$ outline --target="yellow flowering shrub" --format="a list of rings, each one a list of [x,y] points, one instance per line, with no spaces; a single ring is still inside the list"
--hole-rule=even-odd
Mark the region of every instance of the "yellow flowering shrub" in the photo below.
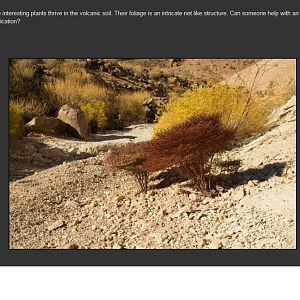
[[[258,95],[251,95],[242,87],[217,84],[209,87],[199,87],[194,85],[179,98],[170,102],[167,106],[165,112],[159,120],[153,130],[154,135],[164,131],[175,125],[183,122],[198,114],[209,115],[218,113],[221,114],[221,120],[224,125],[238,125],[237,134],[237,138],[244,138],[263,130],[267,122],[268,115],[270,111],[266,105]]]
[[[97,125],[98,129],[102,129],[105,128],[108,119],[107,114],[107,106],[105,102],[100,100],[101,101],[85,102],[80,104],[79,106],[86,116],[89,122],[95,122]]]

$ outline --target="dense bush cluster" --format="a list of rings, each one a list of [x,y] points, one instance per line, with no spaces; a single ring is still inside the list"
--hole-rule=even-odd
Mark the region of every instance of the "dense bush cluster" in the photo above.
[[[176,167],[186,178],[190,179],[198,190],[205,194],[209,193],[211,186],[211,169],[214,162],[214,155],[226,149],[226,146],[233,140],[236,129],[234,127],[222,125],[219,115],[203,116],[205,115],[197,115],[189,120],[159,134],[155,138],[148,142],[127,145],[112,151],[107,159],[107,164],[119,169],[124,169],[128,171],[136,177],[143,191],[147,190],[149,173]]]
[[[142,104],[144,100],[150,97],[150,93],[146,91],[139,91],[135,92],[124,92],[118,95],[117,98],[117,105],[120,118],[126,122],[139,122],[141,123],[145,121],[145,111]]]
[[[96,81],[93,74],[88,71],[85,67],[85,62],[81,60],[63,59],[12,59],[10,62],[10,101],[17,104],[20,109],[20,113],[24,123],[30,121],[33,117],[42,116],[55,116],[62,105],[70,102],[80,105],[89,119],[92,130],[107,128],[114,129],[114,118],[118,116],[123,118],[125,122],[139,122],[144,121],[144,113],[142,101],[151,95],[147,92],[131,91],[116,91],[109,88]],[[138,74],[140,70],[135,70]]]
[[[219,115],[204,116],[202,115],[197,115],[185,122],[175,126],[170,129],[165,131],[154,138],[147,150],[147,160],[143,166],[149,171],[156,171],[170,167],[176,167],[185,177],[189,178],[200,191],[204,193],[210,190],[211,184],[210,178],[214,155],[224,150],[229,143],[233,140],[236,128],[222,125]]]
[[[107,123],[108,118],[107,105],[105,101],[104,101],[98,100],[100,101],[88,102],[84,102],[80,104],[80,107],[86,116],[91,128],[92,132],[96,132],[99,130],[104,129]]]
[[[229,125],[239,124],[239,125],[236,135],[237,138],[242,139],[254,133],[262,131],[267,122],[269,112],[269,108],[264,103],[258,95],[250,95],[248,91],[241,87],[235,86],[230,86],[219,84],[216,85],[205,87],[194,86],[185,92],[182,96],[175,100],[170,102],[166,109],[166,111],[162,116],[154,128],[154,135],[162,132],[172,127],[185,121],[198,114],[210,115],[213,114],[220,114],[222,124]],[[252,101],[248,101],[250,96]]]
[[[9,76],[10,82],[9,89],[10,93],[10,97],[14,99],[17,98],[24,98],[36,96],[39,92],[41,81],[35,80],[36,75],[37,71],[36,62],[38,61],[31,59],[18,59],[14,60],[10,60],[10,72]]]

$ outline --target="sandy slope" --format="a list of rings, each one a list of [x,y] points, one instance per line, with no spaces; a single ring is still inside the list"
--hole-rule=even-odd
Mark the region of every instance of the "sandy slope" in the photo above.
[[[254,81],[254,91],[266,91],[269,87],[274,87],[278,90],[286,90],[290,88],[290,86],[295,84],[296,68],[296,59],[263,59],[253,65],[242,70],[230,77],[225,80],[224,83],[231,84],[240,84],[250,89]]]
[[[151,181],[151,189],[146,195],[142,194],[136,195],[137,187],[134,181],[125,172],[113,172],[107,169],[103,163],[104,155],[100,150],[98,156],[68,162],[43,170],[19,180],[10,183],[10,248],[17,248],[191,248],[258,248],[287,249],[296,247],[295,228],[296,224],[295,199],[296,182],[295,163],[296,98],[294,97],[285,106],[274,112],[273,129],[244,146],[229,153],[232,158],[242,160],[242,168],[233,176],[223,176],[219,181],[220,195],[214,198],[203,198],[176,174],[170,174],[167,178],[163,172]]]

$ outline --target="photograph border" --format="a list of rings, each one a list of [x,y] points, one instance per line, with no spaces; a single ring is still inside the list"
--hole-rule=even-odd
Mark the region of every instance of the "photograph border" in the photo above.
[[[299,207],[296,202],[296,249],[218,249],[220,250],[206,249],[9,249],[9,213],[8,216],[8,224],[7,228],[8,240],[7,249],[8,265],[24,265],[28,266],[33,265],[56,266],[152,266],[226,266],[241,265],[246,266],[291,265],[300,265],[299,259],[300,255],[298,244],[299,238],[299,234],[297,218]],[[10,57],[7,61],[7,75],[9,79],[9,59],[86,59],[91,57]],[[298,94],[298,76],[299,59],[296,57],[283,57],[286,59],[296,59],[296,98]],[[103,57],[103,59],[141,59],[133,57]],[[169,57],[143,57],[142,59],[171,59]],[[283,59],[282,57],[251,57],[261,59]],[[224,59],[250,59],[250,57],[225,57]],[[205,59],[221,59],[224,57],[215,57],[209,58],[205,57]],[[9,197],[9,181],[8,179],[7,189]],[[8,160],[8,171],[9,167],[10,158]],[[179,57],[185,59],[190,59],[186,57]],[[9,94],[9,83],[7,92]],[[202,60],[202,57],[197,58]],[[7,113],[9,116],[9,109]]]

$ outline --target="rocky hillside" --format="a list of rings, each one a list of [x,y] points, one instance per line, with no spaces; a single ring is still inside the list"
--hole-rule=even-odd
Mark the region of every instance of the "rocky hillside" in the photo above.
[[[146,194],[136,194],[137,187],[134,181],[124,172],[111,172],[104,164],[105,151],[91,144],[87,147],[71,142],[67,144],[55,139],[48,140],[44,137],[32,137],[30,141],[31,146],[30,155],[33,161],[29,168],[40,160],[48,159],[48,167],[37,167],[32,175],[20,174],[10,184],[10,248],[52,248],[85,249],[113,248],[117,249],[134,248],[197,248],[212,249],[235,248],[258,249],[296,249],[296,193],[296,167],[295,163],[296,155],[295,133],[296,127],[296,98],[294,97],[282,107],[274,112],[271,129],[266,133],[226,155],[236,160],[241,160],[241,167],[238,172],[230,176],[225,174],[218,179],[219,194],[213,198],[206,198],[198,194],[187,181],[171,171],[158,173],[152,178],[150,191]],[[111,139],[123,139],[115,132],[111,132]],[[123,142],[135,138],[129,131]],[[20,161],[16,158],[13,168],[17,168]],[[150,135],[142,134],[142,139],[147,139]],[[84,159],[81,155],[94,155]]]
[[[176,89],[180,90],[188,87],[190,79],[196,81],[200,84],[207,81],[220,81],[228,78],[240,71],[256,63],[259,59],[126,59],[122,60],[112,59],[95,59],[86,61],[86,69],[90,71],[95,77],[98,82],[116,90],[120,90],[125,88],[131,90],[149,90],[156,96],[166,96],[168,91]]]

